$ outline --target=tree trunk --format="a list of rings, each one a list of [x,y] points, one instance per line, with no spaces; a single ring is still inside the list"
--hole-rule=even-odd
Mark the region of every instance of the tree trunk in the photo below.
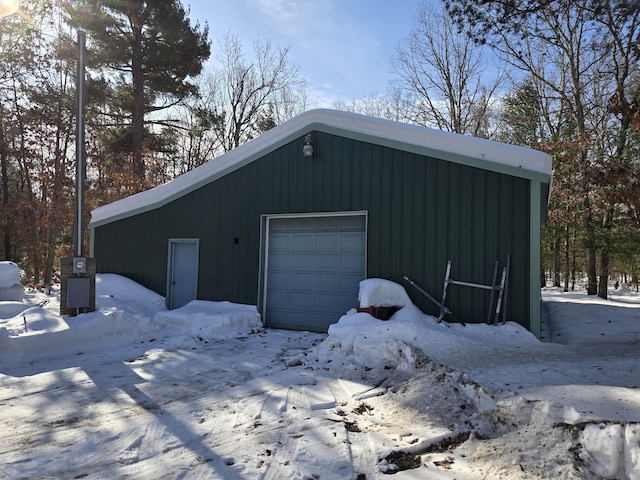
[[[0,139],[0,169],[2,177],[2,196],[3,214],[0,218],[2,222],[1,227],[3,231],[3,240],[4,260],[11,261],[12,259],[11,236],[11,226],[8,213],[9,209],[9,188],[7,162],[8,162],[4,132],[4,128],[1,116],[0,117],[0,135],[2,136]]]
[[[561,238],[558,232],[556,230],[554,234],[553,255],[554,270],[553,283],[553,287],[561,287],[560,274],[562,269],[561,262],[560,248],[561,246]]]
[[[144,118],[145,108],[144,85],[144,74],[142,62],[143,57],[142,46],[142,35],[141,26],[134,28],[134,37],[132,59],[132,70],[133,92],[131,111],[132,116],[131,135],[131,152],[134,172],[139,180],[144,180],[145,176],[145,168],[143,155],[144,141]]]
[[[571,259],[571,291],[575,291],[576,276],[577,264],[577,255],[575,247],[572,252]],[[573,244],[576,245],[578,241],[577,232],[578,231],[574,230],[573,237]]]
[[[600,271],[598,289],[598,296],[604,299],[608,299],[608,290],[609,268],[609,256],[608,249],[604,248],[601,252],[600,259]]]
[[[57,238],[58,226],[55,224],[58,222],[56,218],[55,223],[52,220],[49,229],[49,233],[46,246],[47,250],[45,264],[43,272],[43,286],[51,287],[54,267],[55,254],[57,245]]]
[[[565,226],[565,235],[564,242],[565,240],[564,259],[565,267],[563,291],[568,293],[569,289],[569,280],[571,272],[570,271],[570,235],[569,230],[570,232],[569,226]]]
[[[600,272],[598,292],[598,296],[604,299],[608,298],[609,263],[609,253],[611,240],[610,235],[613,223],[613,218],[614,208],[610,205],[606,210],[603,222],[604,234],[605,237],[601,251],[600,260]]]
[[[596,239],[590,200],[588,182],[583,179],[583,216],[584,238],[586,256],[587,290],[587,295],[597,295],[597,279],[596,256]]]
[[[597,279],[596,256],[596,250],[594,246],[589,245],[586,250],[587,283],[587,295],[597,295]]]
[[[64,203],[62,198],[63,186],[65,179],[65,157],[63,153],[68,145],[68,135],[63,135],[63,124],[58,124],[56,129],[54,159],[54,173],[51,197],[49,201],[49,214],[47,220],[48,221],[45,262],[43,273],[43,286],[51,287],[54,270],[54,266],[59,235],[62,228],[61,212],[63,208]],[[57,101],[57,118],[63,118],[63,101],[61,97]],[[84,172],[77,172],[76,175],[82,175],[82,182],[85,179]],[[74,230],[77,236],[77,227]]]

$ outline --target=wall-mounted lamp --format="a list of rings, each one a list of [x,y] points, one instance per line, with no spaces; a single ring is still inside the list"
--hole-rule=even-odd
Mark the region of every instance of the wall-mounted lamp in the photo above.
[[[304,141],[303,152],[303,156],[306,158],[311,158],[313,155],[313,143],[311,138],[311,134],[307,134],[305,137]]]

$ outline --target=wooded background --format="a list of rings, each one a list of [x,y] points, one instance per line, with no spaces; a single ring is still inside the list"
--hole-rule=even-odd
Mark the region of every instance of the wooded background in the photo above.
[[[190,20],[188,11],[179,0],[114,0],[72,1],[30,0],[15,14],[0,19],[0,136],[2,260],[16,261],[25,272],[25,283],[51,285],[61,258],[73,256],[74,221],[77,30],[86,31],[86,211],[167,181],[230,150],[303,111],[319,105],[310,95],[303,73],[290,58],[288,48],[257,40],[247,49],[232,32],[222,35]],[[395,74],[386,92],[350,100],[336,99],[331,107],[539,149],[553,155],[554,179],[542,247],[544,279],[566,289],[581,288],[605,298],[608,281],[637,282],[640,257],[640,1],[579,0],[506,2],[491,0],[447,0],[434,9],[432,1],[421,6],[389,66]]]

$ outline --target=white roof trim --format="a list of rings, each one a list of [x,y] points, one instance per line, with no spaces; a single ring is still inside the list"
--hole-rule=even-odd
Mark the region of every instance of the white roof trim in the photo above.
[[[371,143],[397,144],[399,148],[409,148],[414,151],[446,152],[450,156],[455,156],[528,172],[550,178],[552,170],[550,156],[540,151],[423,127],[345,112],[325,109],[318,109],[305,112],[250,141],[166,183],[115,202],[93,209],[90,227],[95,227],[108,222],[112,219],[123,218],[157,208],[247,164],[299,136],[302,131],[321,130],[360,137]]]

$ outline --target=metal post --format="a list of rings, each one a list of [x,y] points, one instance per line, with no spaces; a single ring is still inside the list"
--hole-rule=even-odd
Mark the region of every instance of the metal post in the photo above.
[[[499,267],[499,263],[497,260],[495,263],[493,276],[492,279],[492,283],[493,289],[492,287],[490,298],[488,310],[486,323],[489,324],[491,323],[491,316],[494,303],[495,294],[496,288],[496,284]]]
[[[77,77],[76,81],[77,99],[76,132],[76,201],[74,245],[74,258],[61,259],[61,294],[60,311],[61,315],[77,315],[83,312],[95,311],[95,262],[83,256],[83,229],[85,166],[85,91],[84,87],[85,79],[85,47],[86,39],[84,31],[78,30],[77,34],[78,48]]]
[[[448,315],[455,319],[453,316],[451,311],[429,294],[412,280],[407,276],[403,276],[404,280],[414,287],[428,299],[440,308],[440,314],[437,320],[439,324],[445,316]]]
[[[78,42],[77,89],[78,100],[77,104],[76,131],[77,138],[76,143],[76,201],[77,205],[76,216],[77,233],[76,236],[76,253],[78,257],[83,257],[83,235],[84,173],[85,142],[84,127],[84,92],[85,70],[85,31],[79,30],[77,34]]]

